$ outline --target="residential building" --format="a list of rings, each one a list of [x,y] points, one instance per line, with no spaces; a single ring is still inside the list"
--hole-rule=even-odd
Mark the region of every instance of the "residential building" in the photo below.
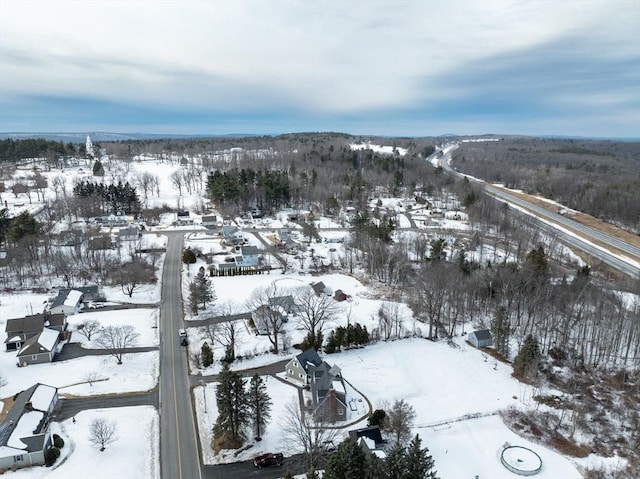
[[[52,412],[58,400],[57,388],[39,383],[17,394],[14,401],[0,425],[0,471],[16,468],[21,468],[45,464],[45,451],[51,446],[53,441],[49,426]]]

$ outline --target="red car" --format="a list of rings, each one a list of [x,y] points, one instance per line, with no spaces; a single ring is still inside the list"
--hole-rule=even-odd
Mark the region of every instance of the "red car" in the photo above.
[[[255,466],[260,468],[270,466],[281,466],[284,461],[284,457],[282,453],[268,453],[255,457],[253,462]]]

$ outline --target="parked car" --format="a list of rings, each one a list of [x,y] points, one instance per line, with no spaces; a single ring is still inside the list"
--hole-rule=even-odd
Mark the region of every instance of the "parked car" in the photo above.
[[[254,466],[262,468],[262,467],[273,466],[282,466],[284,461],[284,457],[282,453],[267,453],[262,455],[261,455],[254,458]]]
[[[185,346],[188,345],[188,340],[187,333],[186,329],[179,329],[179,336],[181,345]]]

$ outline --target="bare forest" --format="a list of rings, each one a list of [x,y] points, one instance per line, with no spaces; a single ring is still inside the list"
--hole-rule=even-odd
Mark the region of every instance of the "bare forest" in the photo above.
[[[579,140],[571,139],[512,138],[505,138],[500,141],[462,143],[454,155],[454,164],[462,172],[490,182],[502,183],[509,187],[555,200],[570,208],[590,214],[605,221],[615,224],[635,234],[640,234],[640,142],[634,141]]]

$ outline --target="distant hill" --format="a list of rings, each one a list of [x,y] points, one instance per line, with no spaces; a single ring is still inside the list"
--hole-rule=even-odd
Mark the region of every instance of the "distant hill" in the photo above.
[[[161,134],[135,133],[125,133],[99,132],[92,131],[88,132],[0,132],[0,140],[10,138],[15,140],[24,139],[42,138],[51,141],[58,141],[76,143],[84,143],[88,134],[93,142],[105,142],[131,140],[156,139],[170,138],[175,139],[190,138],[229,137],[243,137],[258,136],[251,134],[230,134],[226,135],[204,134],[197,135]]]

